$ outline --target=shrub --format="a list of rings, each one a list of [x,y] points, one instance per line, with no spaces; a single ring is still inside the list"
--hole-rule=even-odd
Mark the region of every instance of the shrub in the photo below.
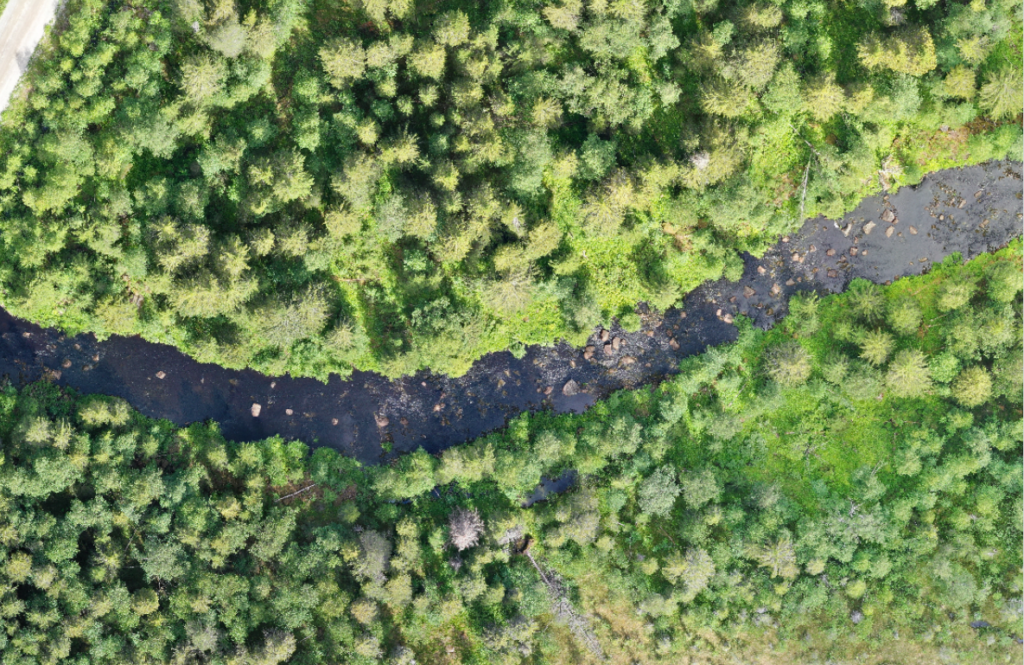
[[[634,312],[629,312],[619,316],[619,325],[627,332],[638,332],[641,328],[642,324],[640,316]]]

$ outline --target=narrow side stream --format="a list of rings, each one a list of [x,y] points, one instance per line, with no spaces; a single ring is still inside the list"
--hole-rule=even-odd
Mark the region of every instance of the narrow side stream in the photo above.
[[[646,315],[641,331],[629,334],[617,328],[595,332],[584,350],[567,346],[531,347],[520,360],[505,352],[484,356],[465,376],[454,379],[426,372],[394,381],[372,373],[357,372],[344,382],[335,375],[326,385],[310,378],[273,377],[198,363],[172,347],[120,336],[98,343],[92,335],[68,337],[15,318],[0,309],[0,372],[19,385],[45,377],[84,392],[121,396],[144,414],[182,424],[210,419],[218,421],[229,440],[252,440],[279,434],[318,446],[329,446],[366,463],[380,462],[387,441],[395,454],[421,447],[434,453],[504,426],[509,418],[529,409],[550,408],[560,412],[579,411],[617,389],[639,386],[676,372],[680,359],[736,338],[733,316],[742,313],[767,328],[785,314],[789,296],[802,289],[836,294],[858,277],[881,283],[922,272],[955,251],[968,258],[999,248],[1022,233],[1021,164],[1007,161],[936,172],[916,188],[905,188],[895,195],[870,197],[842,220],[811,219],[796,236],[785,238],[760,260],[747,255],[744,275],[739,282],[720,281],[704,285],[686,297],[682,307],[658,316]]]

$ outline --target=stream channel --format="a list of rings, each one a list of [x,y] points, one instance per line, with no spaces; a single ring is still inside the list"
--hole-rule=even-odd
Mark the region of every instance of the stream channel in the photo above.
[[[932,173],[917,187],[901,189],[897,194],[870,196],[841,220],[810,219],[796,235],[784,238],[760,259],[747,255],[741,281],[707,283],[685,297],[682,306],[657,316],[642,309],[643,328],[630,334],[616,327],[596,330],[583,350],[563,344],[530,347],[521,359],[505,351],[481,357],[464,377],[452,378],[425,371],[396,380],[358,370],[347,381],[334,376],[325,384],[311,378],[269,377],[250,370],[236,371],[199,363],[172,347],[133,337],[114,337],[99,343],[90,333],[71,337],[15,318],[0,308],[0,375],[19,385],[45,377],[82,392],[120,396],[142,413],[181,425],[210,419],[218,421],[227,439],[256,440],[277,434],[315,446],[329,446],[367,464],[422,447],[432,454],[500,428],[522,411],[549,408],[559,412],[579,412],[616,390],[654,382],[677,371],[680,359],[737,338],[733,317],[741,313],[766,329],[786,313],[788,297],[799,290],[839,293],[856,277],[882,283],[922,272],[955,251],[967,259],[1003,246],[1022,232],[1021,163],[1005,161]],[[259,416],[253,416],[253,404],[260,404]],[[383,443],[390,443],[391,453],[385,455]]]

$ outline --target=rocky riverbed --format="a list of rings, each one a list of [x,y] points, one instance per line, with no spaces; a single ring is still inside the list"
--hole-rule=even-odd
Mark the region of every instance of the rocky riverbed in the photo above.
[[[485,356],[463,377],[451,378],[426,372],[393,381],[372,373],[356,372],[347,381],[333,376],[327,385],[308,378],[274,377],[199,363],[168,346],[120,336],[98,343],[92,335],[69,337],[14,318],[0,309],[0,374],[19,384],[45,377],[83,392],[121,396],[146,415],[184,423],[214,419],[229,439],[250,440],[276,435],[303,440],[313,446],[329,446],[371,464],[388,456],[422,447],[434,453],[504,426],[508,419],[528,409],[580,411],[615,390],[652,382],[676,371],[680,359],[736,338],[735,315],[744,315],[766,328],[786,314],[788,298],[797,291],[840,292],[856,277],[883,283],[922,272],[955,251],[967,258],[1001,247],[1022,232],[1021,165],[1015,162],[994,162],[973,167],[936,172],[919,186],[869,198],[841,220],[809,219],[798,234],[784,238],[762,258],[746,257],[742,280],[709,283],[689,294],[681,307],[658,316],[641,308],[643,327],[637,332],[597,329],[583,349],[566,346],[530,347],[521,359],[506,352]]]

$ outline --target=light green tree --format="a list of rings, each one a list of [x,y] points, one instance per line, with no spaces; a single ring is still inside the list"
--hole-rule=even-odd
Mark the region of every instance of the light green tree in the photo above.
[[[891,335],[882,330],[876,330],[865,333],[860,341],[861,351],[860,357],[877,366],[884,364],[888,358],[894,346],[894,340]]]
[[[845,101],[845,94],[841,86],[836,83],[834,73],[829,73],[810,80],[804,87],[803,94],[804,103],[808,112],[818,121],[825,121],[842,111]]]
[[[1024,287],[1024,272],[1014,263],[1006,261],[997,261],[990,264],[986,274],[986,286],[989,297],[998,302],[1007,303],[1014,301]]]
[[[980,366],[972,366],[962,371],[953,382],[951,386],[953,396],[962,405],[968,407],[975,407],[985,403],[992,395],[992,381],[991,376],[985,368]]]
[[[905,297],[889,301],[887,308],[887,320],[892,328],[897,334],[909,336],[915,334],[921,325],[922,317],[922,310],[916,299],[911,297]]]
[[[692,602],[698,594],[705,590],[716,571],[714,562],[710,555],[702,548],[689,548],[682,557],[677,553],[669,557],[661,569],[662,574],[670,583],[677,584],[682,588],[681,600],[686,603]]]
[[[771,377],[785,387],[793,387],[803,384],[810,376],[812,369],[810,353],[798,342],[790,341],[773,348],[766,359],[767,371]]]
[[[930,390],[932,384],[926,356],[920,351],[915,349],[907,349],[898,352],[890,363],[886,377],[886,387],[895,397],[917,397],[922,396]]]
[[[902,29],[884,37],[872,34],[862,40],[858,45],[858,54],[863,65],[870,69],[885,69],[914,76],[921,76],[933,70],[937,64],[934,42],[928,28],[923,26]]]
[[[677,498],[682,491],[676,479],[676,472],[670,466],[662,466],[644,480],[640,485],[638,492],[638,500],[641,511],[645,514],[656,516],[667,516],[671,511]]]
[[[974,280],[968,278],[957,280],[944,280],[938,289],[937,296],[936,305],[939,310],[945,312],[959,309],[968,304],[978,288]]]
[[[993,119],[1000,119],[1020,114],[1024,105],[1024,75],[1019,67],[1006,65],[990,74],[980,90],[979,101],[982,108],[988,112]]]
[[[973,99],[976,95],[975,78],[975,72],[971,69],[963,65],[958,65],[949,72],[945,77],[943,81],[942,88],[943,92],[950,97],[959,98],[967,100]]]
[[[320,59],[332,85],[337,88],[344,88],[351,82],[360,78],[364,73],[366,66],[366,54],[361,44],[345,38],[339,38],[330,42],[319,50]]]
[[[197,105],[202,105],[209,102],[223,90],[224,82],[228,74],[226,63],[221,59],[208,54],[203,54],[191,58],[182,64],[181,71],[181,86],[188,100]]]

